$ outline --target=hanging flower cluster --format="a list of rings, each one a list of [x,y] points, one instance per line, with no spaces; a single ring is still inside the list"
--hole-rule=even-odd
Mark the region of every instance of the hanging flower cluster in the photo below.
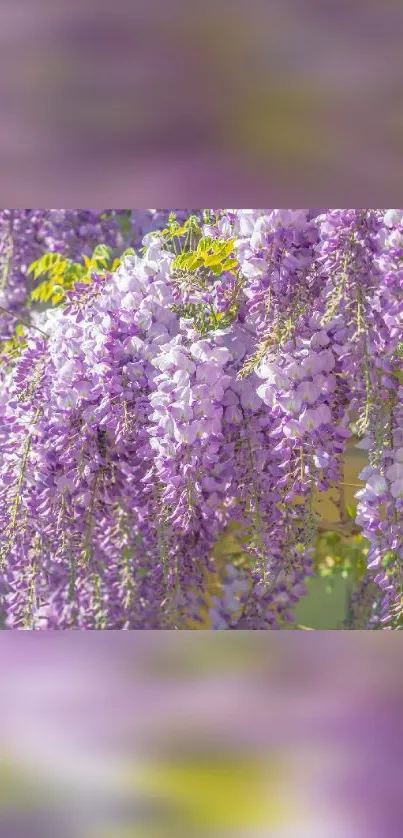
[[[27,319],[26,308],[30,306],[30,294],[35,284],[28,268],[45,253],[58,253],[75,262],[80,262],[91,255],[97,245],[102,244],[119,254],[125,247],[140,246],[144,235],[148,232],[164,226],[168,220],[169,210],[62,210],[2,209],[0,213],[0,342],[12,336],[18,318]],[[179,211],[178,217],[186,217],[185,211]]]
[[[403,211],[399,210],[201,210],[194,214],[159,211],[125,211],[126,226],[118,221],[118,211],[29,211],[20,232],[22,263],[27,266],[47,225],[53,224],[52,233],[45,236],[47,248],[88,256],[100,241],[117,250],[132,247],[115,269],[94,271],[89,282],[76,282],[63,301],[32,318],[19,351],[3,359],[0,416],[0,596],[7,629],[104,629],[181,628],[200,618],[206,572],[214,572],[214,545],[229,525],[236,522],[244,559],[225,565],[220,588],[208,603],[210,626],[215,629],[277,629],[291,625],[294,605],[305,592],[306,578],[312,574],[318,519],[314,511],[314,495],[341,484],[345,442],[355,432],[368,450],[369,465],[361,475],[366,485],[358,494],[357,523],[369,543],[367,588],[373,593],[370,626],[400,628],[403,597],[403,390],[401,369],[403,313]],[[11,238],[14,211],[3,211]]]

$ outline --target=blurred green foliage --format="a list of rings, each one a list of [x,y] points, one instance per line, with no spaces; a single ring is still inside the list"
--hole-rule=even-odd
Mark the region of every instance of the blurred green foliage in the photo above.
[[[326,532],[319,536],[316,543],[316,571],[319,576],[327,578],[330,585],[339,574],[343,578],[350,579],[353,584],[357,583],[364,577],[366,570],[366,557],[368,550],[368,543],[361,534],[346,539],[335,532]]]
[[[368,545],[367,540],[360,534],[347,539],[335,532],[330,531],[320,535],[316,540],[315,563],[316,576],[307,580],[308,594],[300,600],[294,611],[297,622],[296,628],[331,629],[345,628],[345,622],[351,613],[354,598],[366,577]],[[351,628],[361,628],[362,614],[357,612],[356,624],[353,617]]]

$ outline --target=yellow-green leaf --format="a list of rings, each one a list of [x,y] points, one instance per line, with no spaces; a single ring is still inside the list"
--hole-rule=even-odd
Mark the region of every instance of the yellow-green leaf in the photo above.
[[[225,254],[228,255],[233,252],[235,244],[234,240],[228,240],[230,241],[226,242],[224,249]]]
[[[221,264],[222,258],[220,254],[218,256],[215,252],[215,254],[206,257],[204,261],[206,267],[212,267]]]
[[[234,269],[238,267],[238,260],[234,258],[225,261],[222,266],[223,271],[229,271]]]
[[[52,296],[52,304],[55,305],[56,305],[64,299],[64,294],[57,293]]]
[[[189,254],[187,253],[182,253],[176,258],[175,262],[175,266],[176,266],[180,268],[184,268],[186,267],[189,256]]]
[[[190,270],[196,270],[203,265],[203,259],[196,255],[194,255],[188,262],[188,266]]]

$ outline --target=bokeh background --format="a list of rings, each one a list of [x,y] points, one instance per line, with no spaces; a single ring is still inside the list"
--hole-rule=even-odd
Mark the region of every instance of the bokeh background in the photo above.
[[[402,152],[402,53],[403,7],[401,0],[304,0],[205,0],[201,3],[117,0],[112,4],[103,0],[1,0],[0,65],[0,168],[3,202],[6,206],[79,206],[90,205],[115,206],[246,206],[330,204],[334,206],[393,205],[400,200],[403,181]]]
[[[403,747],[401,642],[395,633],[281,633],[243,632],[235,635],[186,632],[72,632],[63,634],[39,633],[2,635],[0,655],[3,676],[0,697],[0,834],[6,838],[124,838],[131,836],[257,838],[400,838],[403,812],[401,751]]]

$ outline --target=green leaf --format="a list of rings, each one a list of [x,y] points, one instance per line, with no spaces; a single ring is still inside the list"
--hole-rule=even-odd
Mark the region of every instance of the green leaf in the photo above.
[[[35,272],[38,262],[38,260],[34,260],[30,265],[27,270],[27,275],[31,275],[30,274]]]
[[[206,237],[202,237],[199,242],[197,247],[197,251],[200,253],[204,253],[208,251],[208,250],[214,243],[215,240],[211,237],[210,236]]]
[[[46,302],[50,297],[53,292],[53,284],[48,280],[44,280],[46,281],[41,282],[39,286],[32,292],[31,297],[32,300],[36,300],[40,302]]]
[[[59,260],[52,265],[49,270],[49,275],[54,279],[62,276],[67,270],[69,266],[70,262],[69,260]]]
[[[186,268],[189,257],[193,257],[193,254],[185,253],[180,254],[177,258],[176,258],[174,263],[175,267],[178,267],[182,269]]]
[[[203,259],[198,256],[195,254],[196,255],[192,255],[192,257],[188,262],[187,266],[191,271],[196,270],[201,267],[202,267],[203,263]]]
[[[31,300],[36,301],[40,301],[42,290],[42,284],[37,287],[37,288],[33,290],[30,296],[31,296]]]
[[[187,227],[185,226],[179,226],[175,227],[175,236],[179,237],[186,234],[187,232]]]
[[[233,252],[234,248],[234,242],[235,241],[231,240],[227,242],[226,242],[223,247],[223,255],[228,256]]]
[[[222,260],[222,256],[215,253],[215,254],[206,257],[204,261],[205,266],[208,267],[213,267],[219,265],[221,265]]]
[[[49,253],[45,255],[44,260],[44,267],[48,270],[53,267],[54,267],[61,262],[64,261],[59,253]]]
[[[222,267],[223,271],[229,271],[233,269],[238,267],[238,260],[234,258],[230,259],[229,259],[223,263]]]
[[[53,294],[54,290],[53,287],[53,283],[49,282],[47,282],[43,290],[42,295],[42,299],[44,302],[48,302],[51,298]]]
[[[103,244],[101,244],[96,246],[93,252],[93,259],[97,260],[105,260],[109,263],[112,256],[112,248]]]
[[[56,305],[60,302],[64,300],[65,297],[63,292],[63,294],[57,293],[59,294],[54,294],[51,301],[52,303],[52,305]]]

